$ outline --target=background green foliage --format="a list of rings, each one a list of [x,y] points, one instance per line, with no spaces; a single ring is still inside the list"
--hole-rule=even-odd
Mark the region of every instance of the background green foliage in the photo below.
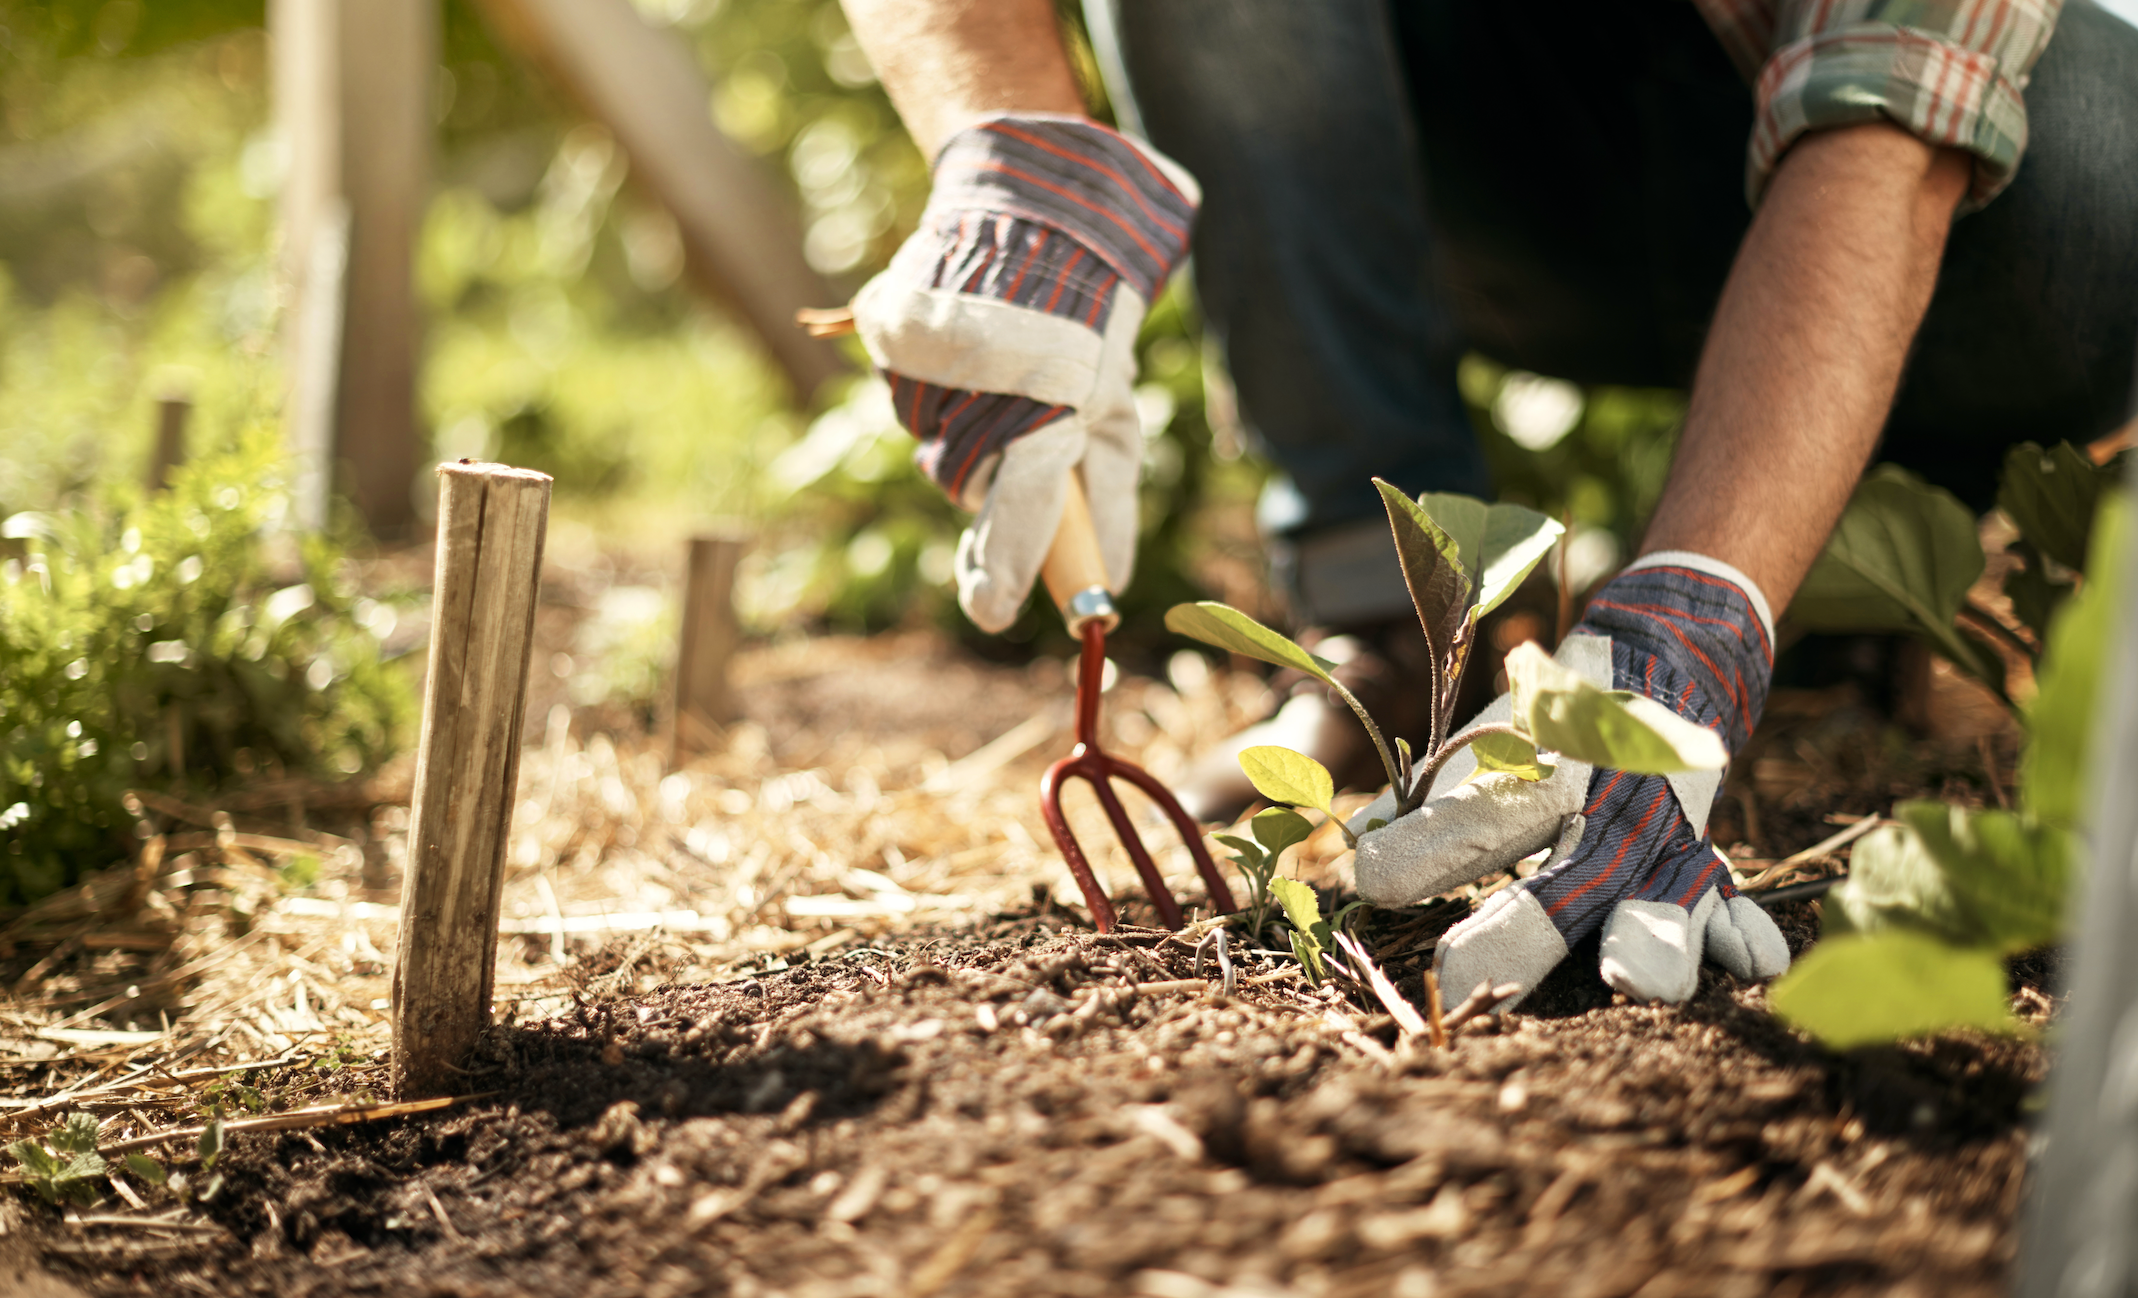
[[[342,778],[379,762],[403,736],[414,710],[406,676],[381,661],[377,634],[391,627],[392,610],[355,592],[353,573],[326,538],[308,537],[296,554],[275,555],[289,501],[271,434],[260,433],[178,471],[170,490],[145,497],[118,487],[91,504],[54,512],[16,514],[2,528],[14,553],[0,567],[0,834],[0,906],[32,900],[119,856],[127,846],[123,791],[139,784],[207,790],[258,772]]]

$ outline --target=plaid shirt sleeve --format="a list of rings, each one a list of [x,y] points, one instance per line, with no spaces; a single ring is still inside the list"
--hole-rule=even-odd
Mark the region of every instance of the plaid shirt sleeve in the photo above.
[[[1973,183],[1961,211],[1978,210],[2011,182],[2027,142],[2027,113],[2021,96],[2030,70],[2052,34],[2064,0],[1693,0],[1739,69],[1754,83],[1757,113],[1747,160],[1747,194],[1755,205],[1785,150],[1806,131],[1887,119],[1929,143],[1966,150],[1975,156]]]

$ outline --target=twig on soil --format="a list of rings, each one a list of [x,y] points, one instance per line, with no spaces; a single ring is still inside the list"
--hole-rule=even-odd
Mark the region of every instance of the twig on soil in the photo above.
[[[286,1113],[223,1123],[222,1129],[226,1136],[248,1132],[296,1131],[331,1125],[345,1125],[410,1115],[444,1108],[460,1102],[484,1098],[496,1091],[404,1102],[336,1105],[297,1110]],[[101,1147],[99,1153],[110,1154],[150,1147],[173,1140],[196,1139],[206,1130],[203,1125],[152,1133]]]
[[[1205,947],[1214,946],[1216,960],[1221,970],[1223,995],[1230,997],[1236,993],[1236,973],[1229,954],[1225,927],[1219,926],[1211,929],[1210,933],[1196,946],[1193,973],[1196,977],[1202,976]]]
[[[1335,934],[1337,943],[1357,967],[1361,978],[1387,1010],[1405,1037],[1428,1033],[1428,1026],[1415,1007],[1403,997],[1386,975],[1374,962],[1361,944],[1346,931]]]
[[[1510,983],[1495,987],[1483,980],[1460,1004],[1443,1018],[1443,1029],[1452,1032],[1471,1019],[1492,1012],[1499,1004],[1520,994],[1525,990],[1520,984]]]
[[[148,1090],[154,1087],[181,1084],[189,1080],[254,1070],[281,1067],[298,1062],[300,1056],[289,1054],[277,1059],[176,1073],[165,1072],[155,1064],[144,1065],[125,1079],[86,1089],[65,1091],[39,1100],[27,1101],[0,1099],[0,1106],[22,1105],[10,1112],[0,1113],[0,1124],[17,1122],[38,1114],[126,1091]],[[150,1072],[162,1072],[162,1077],[154,1081],[142,1081]]]
[[[1810,900],[1820,897],[1848,878],[1846,873],[1774,888],[1744,892],[1758,905],[1765,908],[1784,903]]]
[[[1424,974],[1424,982],[1427,994],[1429,1033],[1429,1044],[1436,1049],[1446,1048],[1447,1042],[1447,1029],[1443,1013],[1441,989],[1436,971],[1428,967]]]

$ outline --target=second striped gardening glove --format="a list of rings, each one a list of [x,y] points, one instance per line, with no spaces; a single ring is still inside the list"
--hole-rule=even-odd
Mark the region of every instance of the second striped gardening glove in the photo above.
[[[1728,869],[1707,838],[1707,820],[1721,772],[1642,776],[1595,768],[1561,757],[1551,777],[1529,784],[1506,772],[1478,776],[1467,750],[1443,770],[1431,797],[1417,811],[1360,837],[1355,868],[1360,894],[1380,904],[1405,904],[1482,877],[1550,845],[1554,850],[1536,874],[1504,889],[1442,937],[1435,959],[1443,989],[1458,1000],[1482,982],[1533,989],[1575,943],[1603,928],[1600,974],[1614,988],[1642,1001],[1679,1003],[1692,995],[1703,956],[1743,978],[1770,978],[1789,967],[1787,943],[1766,913],[1731,885]],[[1647,556],[1602,588],[1556,657],[1597,685],[1644,695],[1716,733],[1732,754],[1743,746],[1763,707],[1772,670],[1772,622],[1762,593],[1736,569],[1703,556],[1674,552]],[[1393,805],[1386,797],[1353,819],[1354,831]],[[1506,720],[1511,705],[1503,698],[1478,721]]]
[[[1200,189],[1186,171],[1151,148],[1085,118],[1053,115],[1012,115],[987,119],[952,136],[936,161],[932,196],[917,230],[853,302],[855,324],[872,360],[886,374],[900,420],[920,440],[917,462],[953,499],[976,514],[958,549],[956,571],[961,607],[985,631],[1003,631],[1014,621],[1049,549],[1064,508],[1067,473],[1081,472],[1111,586],[1116,592],[1128,581],[1135,550],[1142,435],[1133,398],[1136,336],[1148,306],[1185,255]]]

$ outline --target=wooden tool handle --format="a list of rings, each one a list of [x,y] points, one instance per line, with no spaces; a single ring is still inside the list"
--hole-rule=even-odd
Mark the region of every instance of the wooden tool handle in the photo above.
[[[1073,470],[1068,477],[1068,488],[1062,518],[1041,570],[1042,579],[1073,634],[1088,620],[1103,619],[1107,631],[1119,622],[1108,589],[1108,576],[1081,479]]]

